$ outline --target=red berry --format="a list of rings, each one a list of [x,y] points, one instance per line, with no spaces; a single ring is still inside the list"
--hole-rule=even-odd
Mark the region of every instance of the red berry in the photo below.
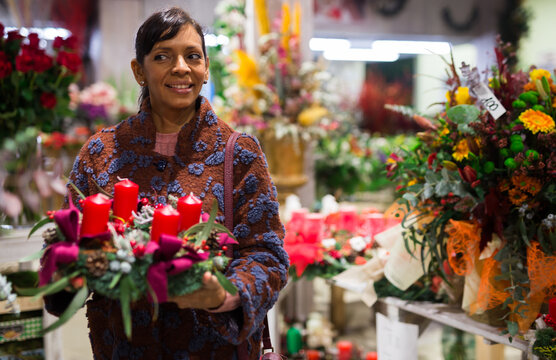
[[[130,244],[132,247],[133,249],[137,244],[138,243],[134,240],[130,240]]]
[[[228,247],[224,245],[223,247],[222,245],[222,249],[223,251],[227,251]]]
[[[142,205],[146,205],[150,202],[149,201],[148,199],[144,197],[144,199],[143,197],[140,201]]]
[[[203,250],[209,250],[210,249],[209,246],[205,245],[201,248],[203,248]]]

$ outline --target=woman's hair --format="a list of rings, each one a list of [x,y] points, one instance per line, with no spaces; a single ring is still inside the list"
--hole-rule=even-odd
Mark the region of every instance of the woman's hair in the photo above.
[[[202,48],[205,59],[207,58],[203,29],[186,11],[178,7],[174,7],[165,9],[152,14],[141,26],[137,32],[135,42],[135,58],[143,66],[145,56],[148,55],[156,43],[162,41],[170,39],[177,35],[182,26],[190,24],[192,25],[201,38],[202,44]],[[149,94],[148,87],[142,87],[139,99],[139,105]]]

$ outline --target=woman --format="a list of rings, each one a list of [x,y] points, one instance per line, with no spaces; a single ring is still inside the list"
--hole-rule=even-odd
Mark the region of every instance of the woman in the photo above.
[[[203,200],[203,209],[206,213],[215,198],[219,203],[219,215],[223,216],[224,147],[233,130],[216,116],[206,99],[198,95],[209,76],[209,66],[202,29],[187,13],[177,7],[155,13],[144,22],[136,34],[136,57],[131,63],[134,76],[142,88],[140,112],[113,127],[104,129],[89,139],[76,159],[69,180],[87,196],[98,192],[96,183],[111,194],[118,178],[128,178],[140,186],[140,197],[146,197],[153,203],[165,203],[168,195],[183,196],[191,192]],[[132,338],[129,342],[123,331],[120,308],[117,302],[96,295],[86,304],[92,348],[96,359],[237,359],[237,346],[246,340],[250,359],[258,359],[263,318],[278,298],[279,290],[286,284],[289,261],[282,245],[284,230],[279,218],[275,189],[270,178],[264,156],[254,136],[243,134],[237,140],[234,151],[234,233],[239,243],[226,274],[239,290],[235,296],[226,293],[213,275],[205,274],[203,287],[192,294],[177,297],[161,304],[158,319],[153,321],[150,305],[145,301],[134,304]]]

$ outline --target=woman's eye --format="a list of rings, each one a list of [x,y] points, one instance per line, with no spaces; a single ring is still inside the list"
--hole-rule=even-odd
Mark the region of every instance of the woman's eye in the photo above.
[[[154,60],[162,60],[167,59],[167,56],[164,54],[158,54],[154,56]]]
[[[195,53],[188,55],[188,58],[194,60],[199,60],[203,57],[199,54]]]

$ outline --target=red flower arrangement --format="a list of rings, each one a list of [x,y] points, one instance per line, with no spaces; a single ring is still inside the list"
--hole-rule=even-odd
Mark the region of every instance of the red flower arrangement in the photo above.
[[[19,131],[29,127],[35,127],[43,131],[49,132],[60,129],[63,117],[70,114],[68,106],[69,101],[68,86],[78,78],[81,65],[81,59],[75,48],[76,40],[73,36],[67,39],[57,38],[54,42],[54,55],[49,55],[46,50],[40,46],[41,42],[37,33],[32,33],[25,37],[16,30],[10,31],[5,35],[5,27],[0,23],[0,95],[2,99],[0,106],[0,145],[8,138],[13,138]]]

